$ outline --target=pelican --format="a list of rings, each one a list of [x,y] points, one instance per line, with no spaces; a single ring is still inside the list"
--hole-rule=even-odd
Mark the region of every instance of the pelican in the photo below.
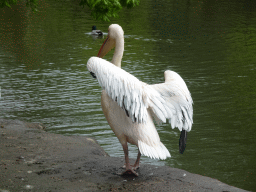
[[[161,141],[155,126],[154,121],[159,123],[169,121],[173,129],[176,127],[181,131],[179,143],[179,152],[183,153],[186,145],[187,133],[191,130],[193,121],[193,110],[192,106],[193,102],[189,90],[180,75],[173,71],[168,70],[164,72],[165,82],[158,84],[149,85],[141,81],[121,68],[121,62],[124,50],[124,33],[122,28],[117,24],[113,24],[109,26],[108,35],[106,39],[99,50],[98,57],[91,57],[87,63],[87,67],[92,76],[97,79],[102,88],[101,103],[103,112],[110,126],[122,145],[125,157],[125,170],[121,175],[128,174],[139,176],[135,171],[139,166],[139,161],[142,154],[151,158],[164,159],[171,156],[168,150]],[[127,143],[135,144],[138,148],[138,154],[134,166],[130,165],[128,153],[128,147]],[[115,46],[115,51],[111,63],[102,58]]]
[[[96,25],[92,26],[92,30],[91,34],[93,35],[102,36],[103,35],[102,31],[96,29],[96,26],[94,26]]]

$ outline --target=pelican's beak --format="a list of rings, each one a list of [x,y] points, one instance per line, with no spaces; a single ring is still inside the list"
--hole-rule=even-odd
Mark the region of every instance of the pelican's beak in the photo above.
[[[97,56],[101,58],[103,58],[109,51],[115,47],[115,40],[111,38],[108,36],[107,36],[106,40],[105,40],[100,49]]]

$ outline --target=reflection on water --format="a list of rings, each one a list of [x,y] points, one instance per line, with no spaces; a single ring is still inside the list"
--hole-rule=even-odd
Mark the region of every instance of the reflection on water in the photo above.
[[[168,69],[176,71],[182,76],[191,92],[194,102],[194,124],[192,130],[189,134],[186,152],[182,156],[178,152],[179,131],[171,129],[170,125],[163,125],[158,128],[161,139],[173,156],[165,161],[152,160],[144,156],[142,161],[159,165],[165,164],[192,172],[216,178],[224,182],[244,189],[255,190],[255,160],[256,156],[255,151],[256,146],[255,137],[256,101],[255,97],[256,57],[256,18],[256,6],[249,0],[241,2],[229,1],[186,1],[182,2],[161,0],[156,2],[142,1],[141,6],[130,10],[125,10],[121,13],[120,18],[111,23],[118,23],[123,27],[125,34],[125,51],[122,64],[122,68],[148,84],[164,82],[163,72]],[[87,59],[96,55],[104,39],[95,39],[90,35],[92,24],[103,30],[105,37],[109,23],[94,22],[86,12],[74,3],[68,2],[61,4],[50,1],[39,1],[40,13],[32,14],[22,5],[17,6],[11,10],[4,9],[0,10],[1,23],[0,28],[0,84],[1,88],[0,109],[1,118],[26,120],[32,122],[43,122],[50,132],[68,135],[75,134],[95,137],[104,149],[112,156],[123,156],[123,152],[120,144],[108,125],[102,112],[100,104],[101,90],[96,80],[91,77],[86,68]],[[137,148],[131,145],[131,157],[136,158]],[[111,60],[113,51],[106,56],[106,60]]]

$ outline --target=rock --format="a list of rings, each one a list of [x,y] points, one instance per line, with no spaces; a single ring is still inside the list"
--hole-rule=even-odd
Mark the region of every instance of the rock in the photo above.
[[[67,136],[45,132],[43,124],[23,122],[16,120],[8,120],[0,119],[0,125],[4,127],[4,135],[0,134],[0,191],[22,191],[26,190],[42,192],[47,191],[58,191],[62,192],[69,191],[222,191],[243,192],[244,190],[225,184],[215,179],[191,173],[184,170],[169,167],[165,166],[161,167],[152,165],[146,165],[142,164],[138,171],[140,177],[122,176],[117,175],[123,171],[122,166],[124,163],[124,158],[111,157],[101,148],[95,139],[82,136]]]

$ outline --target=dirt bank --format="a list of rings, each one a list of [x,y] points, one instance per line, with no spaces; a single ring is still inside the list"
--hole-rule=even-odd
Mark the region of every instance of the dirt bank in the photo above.
[[[122,177],[117,174],[122,172],[121,166],[124,164],[124,159],[120,158],[110,157],[97,143],[94,139],[81,136],[66,136],[45,132],[43,124],[33,123],[28,123],[16,120],[6,120],[0,119],[0,192],[37,191],[41,192],[52,191],[68,192],[83,191],[189,191],[224,191],[241,192],[245,190],[233,187],[211,178],[190,173],[186,171],[165,166],[161,167],[157,167],[152,165],[141,165],[138,171],[140,177],[134,177],[130,176]]]

